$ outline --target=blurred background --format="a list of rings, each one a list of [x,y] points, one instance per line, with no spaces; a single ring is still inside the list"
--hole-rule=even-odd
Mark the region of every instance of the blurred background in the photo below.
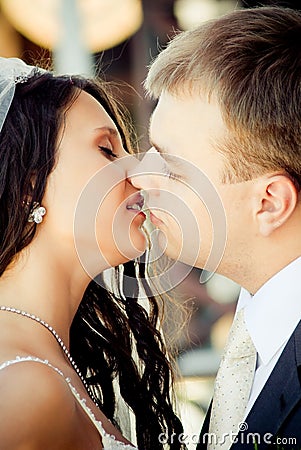
[[[0,56],[11,57],[20,57],[30,64],[42,62],[52,65],[56,72],[91,75],[98,74],[104,78],[119,83],[118,96],[130,111],[138,136],[140,149],[144,151],[148,149],[147,129],[150,115],[154,107],[153,103],[145,98],[142,85],[149,63],[177,31],[193,28],[202,22],[221,15],[234,9],[264,5],[275,5],[301,9],[299,0],[143,0],[0,0]],[[201,270],[191,269],[187,278],[168,294],[178,299],[190,310],[192,316],[175,340],[176,356],[180,374],[177,384],[179,402],[186,432],[190,437],[186,442],[189,450],[193,448],[212,394],[214,378],[219,364],[220,356],[232,319],[240,287],[216,274],[209,276],[206,283],[200,283]],[[172,317],[167,324],[172,335],[174,327],[178,329],[181,318]],[[178,264],[179,276],[188,268]]]

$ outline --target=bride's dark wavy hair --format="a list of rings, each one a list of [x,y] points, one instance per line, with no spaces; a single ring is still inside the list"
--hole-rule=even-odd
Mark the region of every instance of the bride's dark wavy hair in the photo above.
[[[72,324],[70,335],[70,351],[98,400],[99,406],[108,418],[118,426],[118,421],[114,414],[116,402],[112,380],[118,380],[122,397],[135,414],[137,441],[139,447],[144,450],[160,450],[167,446],[159,441],[169,442],[167,448],[175,450],[183,448],[176,436],[183,432],[182,425],[173,410],[170,390],[173,382],[172,370],[162,337],[158,329],[160,312],[157,301],[151,294],[144,277],[145,266],[136,262],[130,262],[115,270],[117,292],[111,293],[101,281],[92,280],[87,288]],[[121,135],[125,149],[131,152],[131,139],[126,129],[120,107],[112,96],[108,83],[79,77],[55,76],[49,72],[36,74],[24,83],[17,84],[13,101],[0,134],[0,277],[17,256],[19,252],[31,242],[35,234],[36,224],[28,224],[28,212],[35,201],[41,203],[46,189],[47,178],[55,166],[59,132],[64,125],[65,115],[81,91],[91,94],[104,108],[114,121]],[[139,284],[144,285],[148,300],[147,309],[139,304]],[[123,283],[126,278],[131,280],[131,291],[124,295]],[[158,438],[162,432],[163,439]]]

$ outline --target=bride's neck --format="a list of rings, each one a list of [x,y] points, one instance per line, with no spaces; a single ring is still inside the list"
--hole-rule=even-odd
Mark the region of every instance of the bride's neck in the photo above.
[[[0,278],[0,304],[14,307],[36,315],[53,326],[67,345],[69,340],[69,329],[85,290],[90,280],[78,263],[68,259],[62,246],[59,250],[33,242],[22,251]]]

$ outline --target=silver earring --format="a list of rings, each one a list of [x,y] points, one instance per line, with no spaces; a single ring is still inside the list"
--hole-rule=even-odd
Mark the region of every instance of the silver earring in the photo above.
[[[28,218],[28,222],[34,222],[38,224],[42,222],[43,221],[43,217],[46,213],[46,211],[45,207],[41,206],[40,205],[39,203],[35,202],[33,203],[33,207],[30,213]]]

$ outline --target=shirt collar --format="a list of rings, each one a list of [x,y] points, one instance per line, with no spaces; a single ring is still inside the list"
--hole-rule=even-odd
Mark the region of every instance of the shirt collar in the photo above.
[[[301,318],[301,256],[280,271],[270,279],[253,296],[242,287],[236,311],[245,308],[245,323],[261,360],[266,365],[272,358],[285,342],[289,339]]]

